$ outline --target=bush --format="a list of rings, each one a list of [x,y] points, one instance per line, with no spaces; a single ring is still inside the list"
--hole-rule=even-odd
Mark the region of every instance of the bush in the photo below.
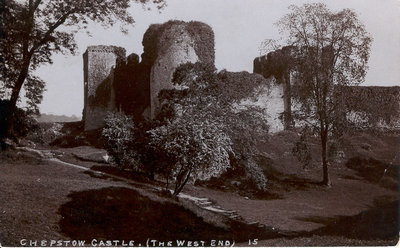
[[[140,170],[140,164],[141,166],[139,154],[132,148],[135,141],[134,132],[135,134],[135,124],[131,118],[121,113],[109,113],[105,119],[105,127],[103,128],[102,135],[106,139],[105,147],[113,161],[122,169],[130,169],[136,171]]]
[[[299,140],[295,143],[295,145],[292,149],[292,153],[303,166],[303,169],[307,168],[310,164],[312,160],[312,157],[310,148],[307,142],[306,137],[307,133],[304,131],[303,131],[300,136]]]
[[[64,135],[62,132],[63,126],[63,124],[59,123],[41,123],[36,131],[37,132],[32,133],[27,136],[27,140],[28,139],[36,143],[44,144],[48,145]]]
[[[39,126],[37,122],[28,111],[26,111],[20,108],[16,108],[14,115],[13,137],[7,137],[15,139],[25,137],[29,134],[38,130],[39,130]],[[7,118],[9,114],[10,109],[8,100],[0,100],[0,140],[6,138],[7,132],[6,134],[7,128]]]
[[[223,132],[219,123],[211,121],[197,121],[196,118],[191,119],[179,118],[165,125],[157,127],[149,131],[151,138],[151,143],[161,151],[168,157],[170,162],[167,166],[167,170],[166,177],[167,181],[166,188],[168,189],[169,178],[173,180],[175,184],[174,195],[178,195],[188,181],[207,180],[213,177],[218,177],[230,166],[229,155],[232,151],[230,138]]]
[[[252,159],[249,159],[245,164],[244,169],[245,167],[246,177],[250,183],[251,182],[257,190],[262,191],[266,191],[267,189],[267,183],[268,181],[264,174],[264,173],[257,163]]]

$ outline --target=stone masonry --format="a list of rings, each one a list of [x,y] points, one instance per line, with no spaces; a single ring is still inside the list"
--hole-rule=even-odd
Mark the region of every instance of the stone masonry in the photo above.
[[[199,22],[170,21],[165,23],[151,25],[145,33],[143,39],[143,52],[140,62],[138,55],[134,54],[126,57],[124,48],[112,46],[90,46],[83,56],[84,64],[84,80],[85,84],[84,93],[84,104],[83,117],[85,131],[102,128],[104,124],[104,119],[108,111],[121,111],[133,115],[137,118],[154,119],[161,108],[158,95],[161,90],[173,88],[172,79],[175,69],[182,64],[200,62],[214,64],[214,33],[209,25]]]
[[[192,39],[185,29],[184,24],[178,24],[172,26],[161,34],[160,40],[164,41],[161,48],[164,50],[156,59],[151,71],[150,81],[151,117],[153,118],[157,115],[157,111],[160,107],[160,103],[158,97],[158,93],[163,89],[170,89],[174,87],[171,83],[173,74],[175,70],[179,65],[190,62],[194,63],[198,61],[198,57],[194,49],[193,44],[194,43]],[[181,33],[178,37],[176,33]]]
[[[268,122],[271,127],[270,132],[278,132],[296,125],[302,125],[299,123],[294,123],[291,117],[293,111],[298,110],[298,106],[292,101],[291,88],[296,79],[291,60],[293,47],[284,47],[265,55],[254,59],[254,72],[262,75],[269,81],[268,86],[264,87],[264,93],[254,104],[267,109],[268,113]],[[363,129],[377,129],[400,130],[400,87],[355,86],[343,86],[336,89],[341,92],[346,122],[348,126]]]
[[[108,110],[109,111],[114,110],[115,106],[113,99],[114,93],[112,89],[113,77],[113,69],[116,64],[117,58],[125,59],[125,49],[120,47],[112,46],[105,46],[102,45],[98,46],[89,46],[83,55],[84,67],[84,107],[83,111],[84,131],[101,128],[104,124],[104,118]],[[99,91],[100,87],[102,87],[103,91],[109,89],[109,92],[107,92],[106,97],[97,101],[102,101],[102,104],[96,104],[96,95],[102,95]]]

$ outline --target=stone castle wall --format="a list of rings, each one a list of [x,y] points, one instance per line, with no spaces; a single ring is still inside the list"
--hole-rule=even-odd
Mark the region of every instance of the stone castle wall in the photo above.
[[[255,99],[247,99],[240,104],[245,105],[251,105],[259,107],[266,110],[266,119],[269,126],[269,132],[273,133],[281,131],[285,129],[284,123],[282,120],[282,115],[285,111],[284,94],[284,89],[283,85],[278,83],[274,77],[269,77],[265,80],[265,84],[262,85],[257,98]]]
[[[269,81],[268,86],[265,86],[264,93],[257,102],[260,102],[261,106],[266,108],[268,112],[268,117],[267,117],[271,132],[276,132],[293,127],[294,123],[292,119],[292,110],[293,106],[291,98],[291,84],[294,79],[291,60],[292,47],[283,47],[283,48],[269,53],[266,55],[255,58],[253,62],[253,72],[261,75]]]
[[[104,124],[104,118],[107,112],[115,109],[114,98],[115,93],[113,92],[112,87],[114,77],[113,74],[113,69],[116,64],[117,58],[125,59],[125,49],[120,47],[110,46],[89,46],[83,55],[84,67],[84,108],[83,112],[84,130],[93,130],[102,127]]]
[[[360,129],[370,129],[379,130],[383,129],[400,130],[400,87],[359,86],[351,86],[349,87],[342,87],[339,89],[343,96],[344,105],[346,112],[347,121],[353,126]]]
[[[190,62],[194,63],[199,61],[214,64],[215,57],[214,52],[214,33],[209,25],[199,22],[170,21],[163,24],[154,24],[150,26],[144,35],[142,42],[144,49],[140,63],[137,54],[132,54],[125,60],[125,49],[113,46],[90,46],[83,56],[84,62],[84,73],[85,91],[83,117],[85,124],[85,130],[91,130],[100,128],[104,126],[104,117],[108,111],[121,111],[139,118],[155,118],[160,105],[157,94],[164,89],[171,89],[173,86],[171,82],[175,70],[179,65]]]
[[[385,129],[396,130],[400,129],[400,87],[355,86],[346,86],[337,88],[342,98],[346,121],[348,125],[354,128],[365,129]],[[267,109],[272,132],[281,131],[295,125],[291,118],[291,112],[299,108],[291,100],[291,86],[296,79],[292,70],[291,55],[292,47],[285,47],[268,54],[254,59],[254,72],[263,75],[268,81],[275,80],[276,83],[271,83],[269,88],[259,100],[260,104],[263,102],[263,106]],[[301,125],[301,123],[296,123],[296,125]]]
[[[158,97],[158,93],[163,89],[170,89],[174,87],[171,83],[173,74],[176,68],[180,65],[189,62],[194,63],[198,61],[198,57],[193,47],[193,41],[185,29],[184,25],[178,24],[171,27],[163,32],[160,37],[159,50],[161,53],[156,59],[151,71],[150,80],[151,104],[151,117],[153,118],[157,115],[157,111],[160,107],[160,103]],[[180,33],[180,36],[175,34]]]
[[[200,61],[204,63],[210,63],[214,64],[214,35],[211,27],[203,23],[197,22],[170,21],[170,22],[150,26],[143,38],[144,52],[142,56],[143,63],[151,66],[149,81],[150,87],[150,98],[151,118],[155,118],[160,107],[160,103],[158,97],[159,92],[164,89],[169,89],[173,88],[171,81],[175,70],[178,66],[187,63],[194,63]]]

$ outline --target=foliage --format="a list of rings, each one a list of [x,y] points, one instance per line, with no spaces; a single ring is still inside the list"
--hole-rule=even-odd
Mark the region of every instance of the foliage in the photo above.
[[[100,23],[105,27],[110,27],[119,22],[123,32],[125,26],[134,23],[133,17],[128,12],[131,2],[145,4],[152,2],[161,9],[165,4],[164,0],[106,0],[102,1],[96,0],[22,0],[9,0],[1,2],[2,11],[2,38],[0,46],[1,59],[0,64],[0,97],[10,99],[10,108],[7,129],[7,134],[12,133],[15,108],[23,85],[27,93],[28,103],[33,109],[37,109],[37,105],[40,101],[44,88],[44,82],[32,74],[40,65],[52,63],[52,53],[75,53],[77,47],[74,36],[78,31],[87,28],[90,21]]]
[[[28,135],[27,139],[32,141],[35,143],[43,144],[48,145],[50,144],[59,138],[63,137],[64,133],[62,132],[63,126],[63,124],[59,123],[40,123],[39,127],[35,132]]]
[[[299,139],[295,144],[295,145],[292,149],[292,153],[298,160],[303,166],[303,168],[307,168],[310,164],[312,160],[312,157],[309,145],[308,144],[306,138],[306,132],[302,132]]]
[[[37,121],[33,118],[29,111],[24,110],[20,108],[17,108],[15,114],[15,131],[12,138],[22,138],[33,132],[36,132],[39,128]],[[6,138],[6,133],[7,119],[9,108],[9,101],[5,100],[0,100],[0,139]]]
[[[159,148],[170,157],[173,158],[173,163],[167,176],[168,181],[170,177],[175,179],[175,184],[174,195],[178,194],[189,180],[206,180],[221,175],[230,166],[229,159],[229,153],[232,152],[231,147],[231,140],[223,131],[220,123],[210,120],[211,121],[200,122],[193,118],[179,118],[165,125],[160,126],[149,131],[151,135],[151,140],[152,144]]]
[[[43,98],[43,94],[45,90],[45,82],[38,77],[33,75],[29,75],[26,79],[26,83],[24,84],[25,94],[26,101],[29,112],[31,112],[34,114],[39,114],[39,110],[38,106],[41,102]]]
[[[147,132],[150,128],[147,123],[141,122],[134,123],[132,117],[123,113],[109,113],[105,119],[106,124],[102,131],[102,136],[104,137],[105,141],[104,147],[111,157],[113,162],[121,169],[136,172],[144,173],[151,178],[153,178],[155,173],[165,174],[169,169],[168,165],[171,158],[167,156],[156,147],[150,143],[150,136]]]
[[[197,55],[202,63],[214,63],[215,59],[215,55],[214,46],[215,48],[214,39],[214,33],[210,26],[204,23],[196,21],[192,21],[186,24],[186,29],[194,41],[194,48]]]
[[[188,172],[193,172],[192,179],[208,180],[213,176],[219,175],[227,168],[231,166],[229,158],[248,162],[257,149],[254,143],[269,131],[261,109],[249,106],[239,106],[242,100],[254,95],[255,91],[264,81],[261,76],[245,73],[231,73],[224,71],[218,74],[215,71],[215,67],[211,64],[197,63],[193,64],[189,63],[179,66],[174,74],[173,79],[176,88],[171,90],[164,90],[160,92],[159,97],[162,103],[162,110],[158,118],[162,125],[153,131],[152,139],[166,152],[176,159],[172,161],[172,172],[182,167],[186,167],[184,183],[189,179]],[[205,170],[201,178],[197,171],[197,166],[202,167],[201,163],[191,165],[190,160],[201,159],[209,164],[211,170]],[[182,179],[177,176],[175,182],[181,185]],[[261,173],[251,166],[247,168],[256,173]],[[176,145],[174,153],[168,145]],[[184,185],[176,187],[179,191]],[[200,142],[205,142],[206,146],[202,146]],[[203,157],[209,152],[212,152],[207,157]],[[208,151],[203,149],[212,149]],[[257,166],[254,162],[252,165]]]
[[[399,104],[394,104],[400,102],[400,87],[385,87],[371,86],[365,87],[354,86],[352,87],[341,87],[337,89],[343,97],[341,99],[344,103],[344,107],[350,112],[359,114],[362,120],[365,120],[365,125],[361,125],[364,124],[353,120],[349,120],[345,125],[354,127],[356,129],[367,129],[371,130],[375,128],[379,128],[379,124],[383,124],[392,127],[398,125],[400,118],[400,108]]]
[[[106,140],[105,147],[109,154],[112,158],[115,163],[122,168],[127,168],[135,170],[139,170],[140,164],[140,156],[135,149],[131,149],[134,141],[135,124],[131,118],[123,114],[119,113],[109,113],[105,120],[105,127],[103,128],[102,135]]]
[[[267,189],[267,183],[268,181],[265,176],[264,173],[260,167],[256,163],[253,158],[249,158],[244,165],[246,176],[249,182],[253,183],[255,187],[255,188],[261,191],[266,191]]]
[[[339,116],[344,109],[340,101],[339,92],[334,89],[338,85],[343,86],[361,83],[365,78],[369,56],[370,46],[372,39],[366,31],[364,25],[359,21],[355,12],[349,9],[333,12],[328,9],[324,3],[313,3],[300,6],[290,6],[291,13],[284,16],[277,24],[280,28],[281,34],[287,37],[287,45],[294,47],[295,79],[291,90],[293,99],[298,103],[300,109],[293,116],[310,127],[320,136],[322,150],[321,154],[323,166],[323,183],[329,185],[327,154],[327,145],[329,137],[332,133]]]
[[[193,41],[195,51],[201,62],[206,64],[208,63],[213,64],[215,59],[214,42],[214,35],[213,31],[210,26],[204,23],[196,21],[187,22],[175,20],[171,20],[162,24],[152,24],[147,30],[144,35],[142,43],[144,48],[144,52],[142,56],[142,60],[145,64],[152,65],[158,56],[162,56],[164,52],[162,48],[165,47],[169,47],[168,44],[171,40],[162,40],[161,38],[165,32],[173,32],[175,31],[172,27],[176,25],[181,25],[189,34]],[[176,34],[171,33],[167,33],[172,36]]]

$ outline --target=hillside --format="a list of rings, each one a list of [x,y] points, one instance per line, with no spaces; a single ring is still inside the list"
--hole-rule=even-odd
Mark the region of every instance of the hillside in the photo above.
[[[46,114],[42,113],[41,115],[36,118],[38,122],[74,122],[79,121],[82,119],[74,115],[70,116],[60,115]]]

